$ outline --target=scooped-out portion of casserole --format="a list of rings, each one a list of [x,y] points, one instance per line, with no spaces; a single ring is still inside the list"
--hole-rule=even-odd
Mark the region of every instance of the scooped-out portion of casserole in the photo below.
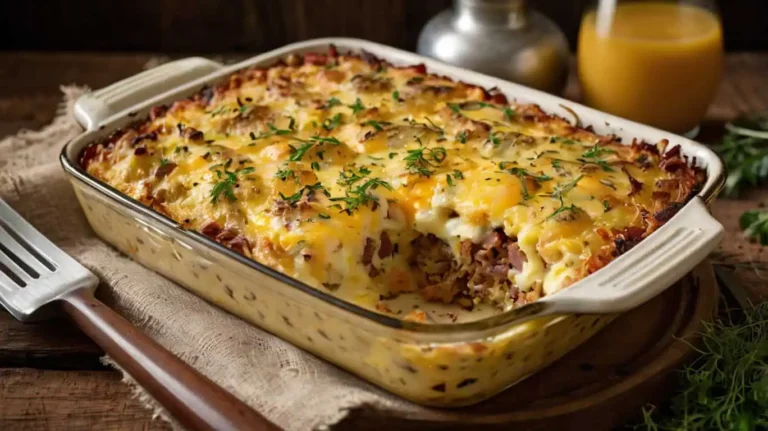
[[[602,136],[545,113],[536,105],[510,103],[502,93],[428,74],[423,65],[396,67],[366,53],[341,55],[332,46],[327,54],[292,55],[271,67],[240,70],[219,85],[168,106],[155,106],[148,117],[83,150],[80,164],[93,176],[146,205],[244,255],[313,286],[384,313],[405,314],[403,310],[390,310],[383,300],[414,291],[427,300],[458,304],[467,309],[481,302],[507,309],[557,292],[597,270],[653,232],[695,194],[704,180],[704,173],[666,142],[621,144],[615,136]]]

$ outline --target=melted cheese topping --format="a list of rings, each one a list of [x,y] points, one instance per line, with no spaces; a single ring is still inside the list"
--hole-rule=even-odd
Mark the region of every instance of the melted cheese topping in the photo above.
[[[479,88],[424,73],[419,67],[401,68],[352,56],[313,55],[292,64],[238,72],[224,84],[166,108],[155,108],[150,119],[86,150],[82,160],[89,173],[181,223],[187,229],[195,229],[257,260],[313,286],[330,291],[368,307],[376,307],[382,297],[430,288],[429,278],[414,267],[414,239],[431,234],[448,246],[460,268],[469,266],[462,244],[482,245],[495,230],[515,243],[524,257],[521,269],[509,263],[502,274],[501,292],[479,294],[478,286],[466,286],[436,298],[449,303],[461,295],[510,307],[525,293],[551,294],[588,274],[615,254],[615,234],[635,225],[648,233],[657,226],[647,216],[687,197],[694,183],[684,180],[687,169],[670,172],[661,169],[659,153],[636,145],[625,146],[545,114],[533,105],[511,104]]]

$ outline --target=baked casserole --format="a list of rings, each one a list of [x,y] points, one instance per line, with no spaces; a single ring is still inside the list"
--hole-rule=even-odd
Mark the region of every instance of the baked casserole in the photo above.
[[[427,73],[425,66],[396,67],[369,54],[341,54],[331,47],[328,53],[293,54],[268,68],[250,68],[235,73],[218,86],[206,88],[188,99],[153,108],[149,116],[85,148],[79,161],[86,171],[126,195],[170,217],[186,229],[195,230],[240,253],[306,283],[379,312],[424,321],[425,313],[391,307],[387,301],[404,293],[417,293],[426,300],[458,305],[468,310],[480,303],[504,310],[522,305],[565,288],[602,267],[652,233],[698,192],[706,174],[666,142],[621,144],[615,136],[603,136],[543,112],[537,105],[512,103],[502,93]]]

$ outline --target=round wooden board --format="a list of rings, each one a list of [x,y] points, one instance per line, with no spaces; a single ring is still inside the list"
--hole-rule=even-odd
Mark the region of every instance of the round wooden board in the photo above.
[[[523,430],[609,430],[639,416],[644,405],[661,401],[674,389],[676,380],[673,371],[692,357],[693,349],[680,339],[695,343],[703,320],[711,319],[718,304],[718,288],[711,264],[705,261],[682,280],[651,301],[619,317],[586,343],[552,365],[491,399],[474,406],[453,410],[430,409],[415,415],[372,407],[355,409],[333,429],[468,429],[491,428]]]

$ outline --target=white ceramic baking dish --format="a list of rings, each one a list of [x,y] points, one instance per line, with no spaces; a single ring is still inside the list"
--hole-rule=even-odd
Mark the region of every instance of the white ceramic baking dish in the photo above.
[[[168,63],[84,96],[76,103],[76,117],[87,130],[67,144],[60,156],[89,222],[99,236],[133,258],[215,304],[287,340],[393,392],[418,403],[439,406],[467,405],[483,400],[550,364],[598,331],[619,312],[641,304],[670,286],[706,257],[721,239],[723,227],[710,215],[706,205],[717,195],[725,179],[722,163],[709,148],[685,138],[605,114],[549,94],[439,62],[415,54],[363,40],[330,38],[296,43],[227,67],[202,58],[189,58]],[[518,309],[489,316],[464,316],[456,323],[424,323],[405,321],[371,311],[310,287],[240,255],[195,232],[183,230],[176,222],[125,196],[84,172],[77,161],[86,144],[105,138],[115,130],[147,115],[151,107],[184,98],[240,69],[252,66],[267,66],[292,53],[325,52],[332,43],[342,52],[365,50],[396,65],[425,63],[429,72],[485,87],[497,87],[511,100],[540,105],[544,111],[567,118],[577,115],[582,125],[590,125],[599,134],[615,134],[630,143],[636,137],[653,143],[667,137],[671,146],[680,145],[682,152],[706,170],[707,180],[700,192],[659,230],[601,270],[565,290]]]

